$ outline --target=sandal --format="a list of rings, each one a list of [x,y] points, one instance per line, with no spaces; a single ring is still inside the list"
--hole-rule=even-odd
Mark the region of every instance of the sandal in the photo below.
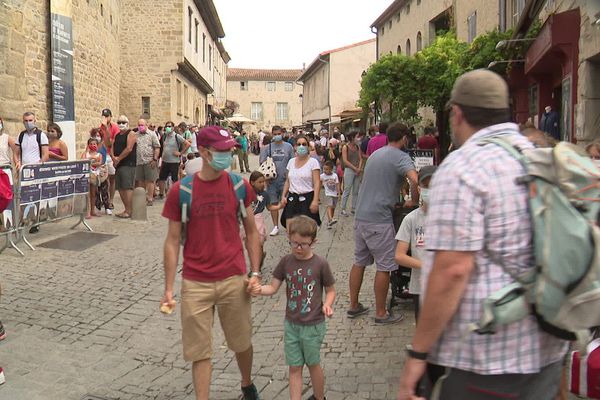
[[[359,303],[358,308],[354,310],[347,310],[347,314],[348,318],[355,318],[361,315],[366,314],[369,310],[369,308]]]
[[[125,213],[124,211],[123,213],[115,214],[116,217],[124,219],[131,218],[131,216],[130,215]]]

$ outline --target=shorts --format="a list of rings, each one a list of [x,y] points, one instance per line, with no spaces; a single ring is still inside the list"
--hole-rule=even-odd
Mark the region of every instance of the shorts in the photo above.
[[[218,313],[221,326],[224,333],[229,349],[236,353],[244,352],[250,348],[252,331],[250,295],[246,291],[246,285],[243,275],[236,275],[217,282],[202,282],[183,279],[181,293],[181,305],[182,337],[184,360],[189,362],[211,359],[213,349],[212,332],[215,308]]]
[[[299,367],[305,365],[312,366],[320,364],[320,352],[326,331],[326,323],[323,321],[314,325],[302,325],[291,322],[286,319],[284,323],[284,349],[287,365],[295,367]]]
[[[118,190],[134,190],[136,167],[134,166],[120,166],[116,169],[115,180],[115,188]]]
[[[326,196],[326,206],[332,207],[336,207],[338,201],[338,197],[336,196]]]
[[[285,179],[281,180],[278,176],[278,178],[269,182],[267,186],[266,191],[271,201],[271,204],[276,204],[280,202],[282,195]]]
[[[166,181],[166,180],[170,175],[172,180],[175,183],[178,179],[179,169],[180,163],[174,162],[176,163],[169,163],[163,162],[160,169],[158,180],[161,181]]]
[[[158,175],[158,171],[156,167],[151,167],[149,164],[136,165],[136,180],[142,182],[153,182],[157,180]]]
[[[355,265],[366,267],[376,262],[377,271],[388,272],[396,271],[399,267],[395,261],[395,253],[396,243],[394,226],[392,222],[388,223],[372,223],[359,221],[355,221],[354,229],[355,251]]]
[[[261,246],[266,240],[267,236],[266,231],[266,227],[263,213],[258,213],[260,214],[254,214],[255,223],[259,234]],[[244,229],[240,229],[240,236],[243,242],[246,238],[245,230]]]

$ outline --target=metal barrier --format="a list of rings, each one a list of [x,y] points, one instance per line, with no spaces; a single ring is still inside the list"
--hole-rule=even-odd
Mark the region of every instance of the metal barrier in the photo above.
[[[5,237],[5,243],[0,248],[0,254],[7,248],[10,247],[16,250],[19,254],[24,255],[24,253],[18,248],[16,244],[19,238],[18,231],[19,222],[18,203],[18,186],[15,178],[14,169],[9,165],[1,165],[0,168],[8,175],[13,191],[13,199],[6,209],[0,214],[0,237]]]
[[[18,241],[22,240],[31,250],[36,250],[27,239],[26,234],[30,227],[35,227],[79,215],[79,220],[71,229],[83,224],[88,230],[93,231],[85,220],[89,205],[89,192],[90,160],[85,160],[54,162],[39,164],[28,164],[21,167],[19,177],[18,201],[15,208],[19,215],[19,223],[17,227],[18,235]]]

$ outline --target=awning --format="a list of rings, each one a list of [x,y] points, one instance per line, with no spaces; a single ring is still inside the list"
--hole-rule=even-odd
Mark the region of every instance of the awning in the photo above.
[[[338,113],[339,114],[332,115],[332,117],[338,117],[342,118],[355,117],[363,114],[363,112],[362,108],[354,108],[352,109],[344,110]]]

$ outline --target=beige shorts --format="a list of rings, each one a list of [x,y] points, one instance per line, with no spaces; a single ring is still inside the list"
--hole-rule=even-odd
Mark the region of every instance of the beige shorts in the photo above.
[[[219,318],[229,349],[236,353],[244,352],[250,348],[252,331],[251,316],[251,303],[250,296],[246,291],[247,286],[242,275],[237,275],[218,282],[200,282],[183,279],[181,294],[182,341],[183,345],[184,360],[190,362],[211,359],[213,347],[212,332],[215,308],[217,310]]]
[[[136,166],[135,179],[136,181],[145,182],[155,182],[158,178],[158,169],[155,167],[151,167],[150,164],[142,164]]]

